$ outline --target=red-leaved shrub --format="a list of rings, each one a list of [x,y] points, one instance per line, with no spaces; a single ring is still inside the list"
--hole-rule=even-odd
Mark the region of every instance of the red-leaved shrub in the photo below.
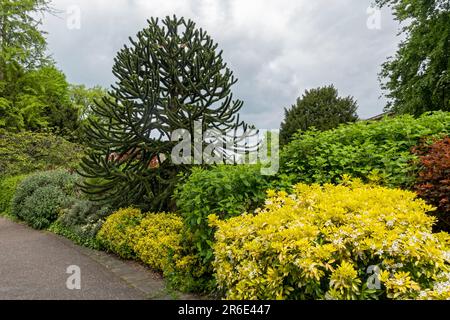
[[[435,213],[439,219],[438,227],[441,229],[450,230],[450,137],[445,137],[444,139],[436,141],[430,145],[423,144],[413,149],[414,153],[419,156],[421,166],[415,187],[415,191],[430,204],[438,208]]]

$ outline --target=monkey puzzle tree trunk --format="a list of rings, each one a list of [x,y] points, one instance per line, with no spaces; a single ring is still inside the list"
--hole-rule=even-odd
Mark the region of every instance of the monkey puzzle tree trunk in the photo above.
[[[201,121],[203,131],[211,129],[227,132],[241,128],[246,131],[246,123],[240,122],[237,113],[242,106],[242,101],[232,99],[231,87],[237,81],[230,70],[223,61],[221,52],[216,52],[217,46],[204,30],[196,28],[194,22],[175,17],[166,17],[161,24],[158,19],[149,19],[147,27],[138,33],[135,39],[130,38],[131,45],[123,48],[117,55],[114,61],[113,72],[117,79],[116,84],[111,87],[109,98],[105,98],[93,108],[94,118],[86,129],[87,142],[92,151],[82,160],[80,173],[87,178],[82,190],[92,195],[93,200],[107,201],[117,206],[133,204],[148,209],[160,210],[167,209],[168,200],[177,181],[178,173],[187,171],[189,165],[175,165],[170,157],[172,149],[177,142],[170,141],[172,132],[177,129],[185,129],[193,140],[195,121]],[[119,157],[109,157],[114,153]]]

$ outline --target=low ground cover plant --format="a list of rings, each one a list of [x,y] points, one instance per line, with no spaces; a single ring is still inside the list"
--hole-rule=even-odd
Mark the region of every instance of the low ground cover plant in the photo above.
[[[70,207],[62,211],[62,213],[56,221],[51,226],[49,230],[71,239],[76,243],[82,245],[99,250],[100,245],[96,237],[97,234],[105,220],[113,211],[109,206],[102,206],[94,202],[84,199],[75,199]]]

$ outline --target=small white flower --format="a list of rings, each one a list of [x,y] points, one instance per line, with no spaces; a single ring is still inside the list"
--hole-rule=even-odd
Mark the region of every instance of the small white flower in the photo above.
[[[404,284],[404,280],[402,279],[398,279],[396,282],[397,285],[399,286],[403,286]]]
[[[427,297],[427,292],[425,291],[420,291],[419,296],[419,298],[423,299],[423,298]]]
[[[450,281],[445,281],[447,282],[441,282],[435,283],[433,289],[439,294],[441,294],[445,292],[450,290]]]
[[[399,241],[397,240],[395,240],[392,244],[388,251],[392,254],[392,253],[396,253],[400,249],[399,245]]]
[[[325,226],[327,227],[333,225],[333,222],[331,220],[327,220],[324,225]]]
[[[450,261],[450,251],[444,251],[443,254],[444,259],[448,261]]]

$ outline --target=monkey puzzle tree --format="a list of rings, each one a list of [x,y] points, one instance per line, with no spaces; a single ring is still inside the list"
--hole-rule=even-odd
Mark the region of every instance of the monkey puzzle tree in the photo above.
[[[161,21],[152,18],[148,22],[148,26],[138,33],[136,39],[130,38],[131,45],[121,49],[114,60],[113,73],[117,79],[106,97],[94,106],[92,112],[94,116],[86,128],[87,143],[91,150],[81,163],[80,173],[87,178],[82,188],[95,200],[108,202],[116,206],[133,204],[148,209],[158,210],[167,208],[169,198],[178,179],[178,173],[189,170],[189,164],[175,165],[170,156],[171,152],[177,141],[170,141],[173,130],[182,129],[188,134],[192,147],[196,134],[195,124],[201,122],[202,133],[211,129],[224,133],[240,129],[246,131],[247,125],[239,120],[237,113],[242,106],[242,101],[232,99],[231,87],[237,80],[222,58],[222,51],[217,52],[218,46],[204,30],[198,29],[193,21],[175,17],[167,17]],[[224,149],[218,148],[213,152],[224,153]],[[226,140],[216,139],[219,145]]]

